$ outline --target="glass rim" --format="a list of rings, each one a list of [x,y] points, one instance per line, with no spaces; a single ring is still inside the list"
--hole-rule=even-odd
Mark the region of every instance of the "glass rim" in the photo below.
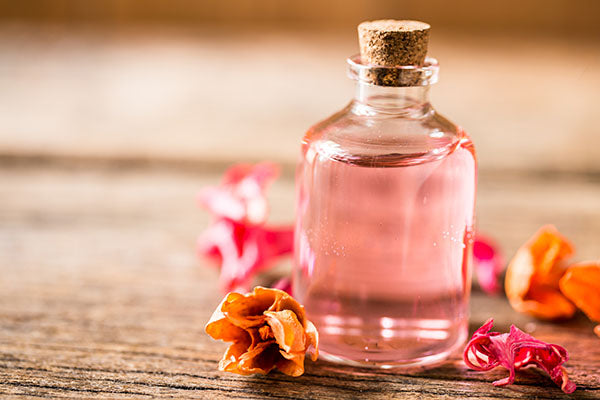
[[[438,82],[439,66],[437,59],[427,56],[422,66],[413,65],[388,67],[361,63],[360,53],[347,58],[348,70],[348,76],[352,79],[372,85],[381,86],[401,87],[416,86],[427,86]]]

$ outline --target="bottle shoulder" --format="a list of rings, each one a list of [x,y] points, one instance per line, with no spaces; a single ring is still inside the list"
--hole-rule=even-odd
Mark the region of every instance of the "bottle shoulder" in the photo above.
[[[309,148],[326,157],[345,161],[360,160],[371,162],[389,160],[393,163],[416,163],[443,158],[460,146],[466,148],[474,155],[472,142],[464,130],[436,111],[431,105],[427,104],[421,109],[414,112],[392,113],[380,113],[356,108],[356,104],[352,101],[348,106],[310,128],[304,137],[303,144],[305,151]]]

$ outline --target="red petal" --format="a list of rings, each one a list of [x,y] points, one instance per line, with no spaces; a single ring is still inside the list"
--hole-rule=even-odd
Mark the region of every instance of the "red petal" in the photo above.
[[[198,242],[198,250],[201,254],[214,257],[221,263],[220,284],[223,290],[227,292],[239,288],[247,287],[253,275],[269,266],[272,261],[282,255],[291,253],[293,246],[293,227],[272,228],[238,223],[227,219],[223,219],[216,222],[201,235]]]
[[[494,382],[495,386],[500,386],[513,383],[516,371],[527,366],[534,365],[546,371],[554,382],[566,393],[572,393],[576,388],[575,384],[569,380],[565,370],[562,366],[568,359],[568,353],[563,347],[538,340],[520,330],[512,325],[509,333],[489,332],[494,322],[491,318],[480,328],[474,334],[464,350],[463,358],[468,367],[477,370],[486,371],[501,365],[509,370],[509,377]]]
[[[254,165],[240,164],[233,166],[226,171],[223,181],[219,186],[205,188],[201,190],[198,197],[199,203],[217,217],[230,219],[237,222],[247,222],[255,224],[265,223],[268,213],[268,204],[265,192],[268,186],[278,176],[279,168],[274,164],[265,162]]]
[[[268,212],[268,204],[265,192],[268,186],[278,174],[279,167],[272,163],[265,162],[254,165],[246,164],[237,164],[227,170],[220,185],[203,189],[199,195],[199,203],[211,212],[216,218],[215,222],[203,232],[198,241],[198,253],[214,259],[221,268],[220,280],[221,287],[225,292],[239,289],[247,290],[251,279],[255,273],[268,267],[274,258],[291,252],[293,244],[293,227],[270,228],[264,226]]]
[[[477,235],[474,242],[473,247],[474,266],[477,279],[481,288],[487,293],[492,294],[496,293],[501,290],[500,277],[504,267],[504,259],[495,244],[492,240],[481,235]]]

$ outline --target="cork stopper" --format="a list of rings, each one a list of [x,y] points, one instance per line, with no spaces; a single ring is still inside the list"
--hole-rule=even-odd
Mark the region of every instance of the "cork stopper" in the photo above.
[[[427,53],[430,25],[424,22],[408,20],[378,20],[362,22],[358,27],[361,59],[363,63],[387,67],[415,65],[419,66],[423,64]]]
[[[370,84],[382,86],[414,86],[422,84],[423,80],[422,73],[419,69],[425,62],[429,37],[430,25],[424,22],[408,20],[378,20],[362,22],[358,27],[361,64],[371,66],[364,74],[364,79]]]

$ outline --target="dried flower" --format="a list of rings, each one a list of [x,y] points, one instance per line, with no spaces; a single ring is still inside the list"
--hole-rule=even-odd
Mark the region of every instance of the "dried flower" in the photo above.
[[[566,393],[571,393],[576,390],[576,385],[569,380],[566,370],[562,366],[568,359],[568,353],[563,347],[538,340],[520,330],[511,324],[510,333],[489,332],[493,324],[493,319],[489,319],[483,326],[476,330],[464,351],[463,358],[467,366],[475,370],[487,371],[499,366],[503,366],[509,370],[509,376],[493,383],[496,387],[514,383],[516,370],[534,365],[546,371],[554,382]]]
[[[268,204],[265,191],[278,174],[278,168],[275,164],[264,162],[255,165],[241,164],[235,165],[227,170],[221,184],[215,187],[204,188],[199,195],[199,203],[214,215],[214,221],[199,237],[197,247],[199,254],[214,259],[220,266],[220,286],[224,292],[240,289],[247,290],[253,277],[256,273],[269,267],[276,258],[291,253],[293,248],[293,226],[269,227],[265,225],[268,214]]]
[[[283,255],[291,253],[293,249],[293,231],[292,227],[272,228],[244,224],[225,219],[215,222],[201,234],[198,240],[198,253],[213,258],[219,263],[220,267],[219,283],[223,291],[227,292],[239,288],[246,290],[252,277],[258,272],[265,269],[271,265],[272,261]]]
[[[303,375],[305,354],[311,345],[314,349],[312,360],[316,360],[318,356],[318,334],[313,324],[306,319],[303,306],[282,290],[259,287],[255,287],[253,292],[244,295],[237,293],[229,293],[215,311],[205,329],[211,337],[232,343],[226,351],[219,365],[219,370],[245,375],[257,373],[266,374],[274,369],[291,376]]]
[[[227,170],[219,186],[203,188],[198,195],[199,203],[217,217],[226,218],[238,222],[244,222],[254,224],[261,224],[266,221],[268,214],[268,204],[265,192],[270,183],[276,178],[279,173],[278,165],[268,162],[263,162],[255,165],[245,164],[235,164]]]
[[[600,322],[600,261],[583,262],[570,266],[559,282],[561,292],[589,317],[593,321]]]
[[[485,236],[478,234],[475,239],[473,246],[474,267],[478,282],[483,291],[489,294],[496,294],[501,288],[499,280],[504,267],[504,259],[493,241]]]
[[[548,225],[543,227],[526,243],[520,248],[508,266],[505,281],[505,291],[512,307],[516,310],[539,318],[550,319],[570,318],[576,310],[573,304],[560,292],[558,283],[565,270],[563,262],[573,254],[573,248],[569,241],[559,234],[554,226]]]

